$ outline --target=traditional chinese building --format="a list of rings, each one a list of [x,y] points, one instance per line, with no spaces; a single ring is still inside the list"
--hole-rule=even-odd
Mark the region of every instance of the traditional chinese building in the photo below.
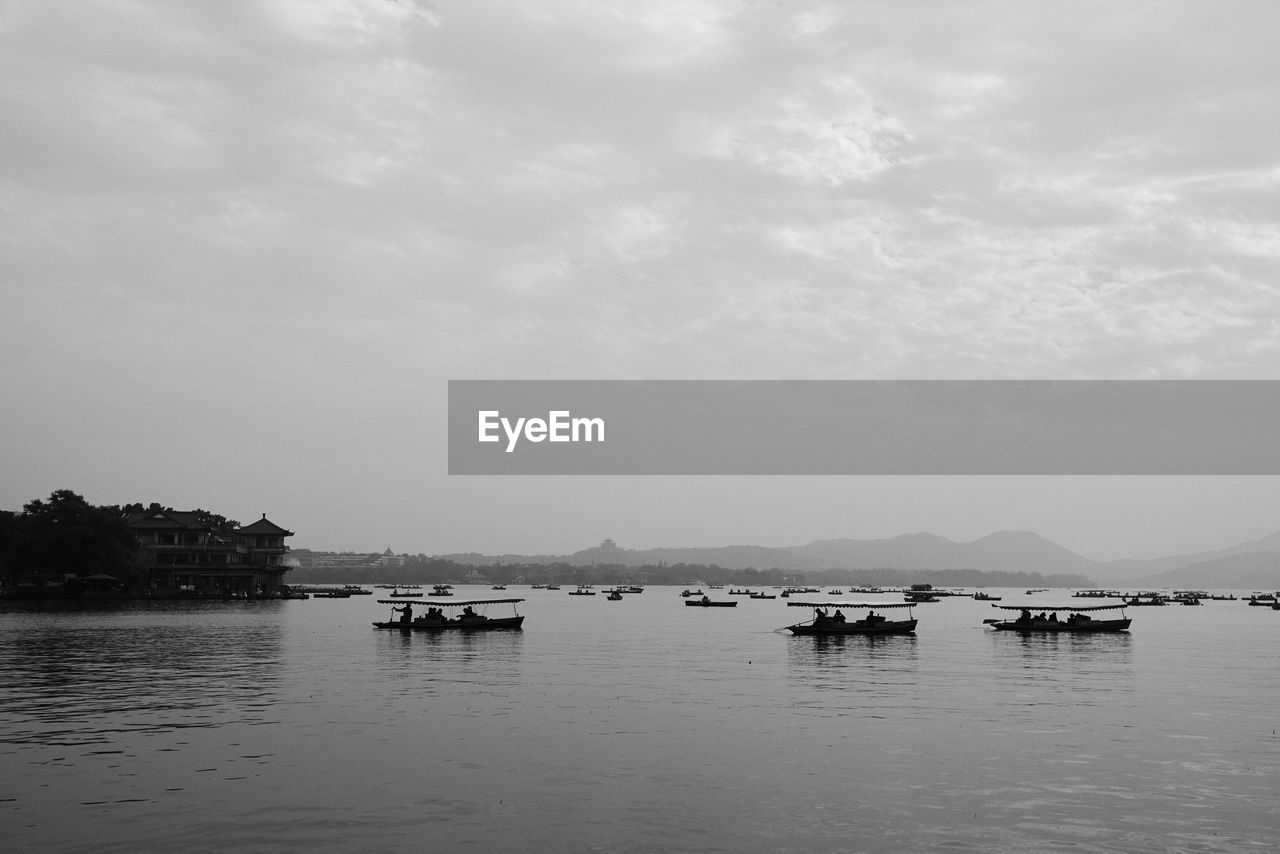
[[[207,515],[192,511],[150,510],[130,513],[128,521],[140,544],[140,561],[148,571],[150,589],[155,592],[174,592],[213,596],[270,595],[280,591],[285,573],[290,568],[284,561],[289,549],[284,540],[294,534],[263,517],[252,524],[231,529],[215,527],[207,521]]]

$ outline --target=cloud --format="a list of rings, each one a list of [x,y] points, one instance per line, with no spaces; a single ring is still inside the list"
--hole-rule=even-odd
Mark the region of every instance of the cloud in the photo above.
[[[35,457],[84,439],[59,400],[82,399],[116,435],[154,431],[153,442],[231,448],[250,433],[197,413],[243,399],[272,416],[256,428],[284,454],[297,423],[333,418],[334,400],[391,397],[420,424],[440,417],[438,389],[448,377],[1269,377],[1276,371],[1280,224],[1275,208],[1280,62],[1273,44],[1280,11],[1267,2],[1049,5],[996,0],[917,9],[899,4],[558,0],[528,4],[339,0],[147,4],[88,1],[74,5],[9,2],[0,35],[4,53],[0,260],[13,308],[0,323],[0,393],[24,403],[6,424]],[[171,403],[165,433],[132,413],[153,411],[157,387]]]

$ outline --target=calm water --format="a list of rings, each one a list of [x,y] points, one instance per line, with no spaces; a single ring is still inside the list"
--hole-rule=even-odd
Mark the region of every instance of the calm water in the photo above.
[[[390,614],[370,598],[257,603],[148,603],[96,609],[37,610],[11,604],[0,610],[0,817],[7,851],[371,852],[452,845],[476,852],[647,852],[910,851],[1230,852],[1280,849],[1280,612],[1229,602],[1128,610],[1135,623],[1130,635],[1023,638],[982,628],[990,606],[960,599],[919,606],[916,637],[801,639],[775,630],[808,615],[777,601],[742,600],[735,609],[686,609],[675,588],[655,587],[619,602],[514,587],[506,593],[458,588],[466,597],[523,596],[524,631],[451,636],[376,631],[369,624]],[[1054,604],[1066,594],[1006,592],[1006,601]]]

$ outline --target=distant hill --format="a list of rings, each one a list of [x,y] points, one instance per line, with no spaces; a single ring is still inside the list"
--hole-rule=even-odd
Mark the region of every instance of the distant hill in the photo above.
[[[1239,565],[1225,559],[1241,555],[1258,554],[1280,554],[1280,532],[1265,537],[1217,550],[1175,555],[1146,560],[1126,559],[1098,563],[1093,574],[1102,579],[1117,582],[1126,580],[1147,583],[1151,586],[1159,586],[1149,583],[1171,575],[1182,579],[1181,571],[1194,566],[1199,567],[1192,576],[1202,579],[1200,585],[1242,588],[1254,585],[1244,579],[1252,576],[1251,570],[1237,570]],[[1222,572],[1220,584],[1211,582],[1218,571]],[[1228,583],[1238,572],[1244,572],[1235,583]],[[1270,583],[1280,587],[1280,577],[1274,577]]]
[[[867,540],[820,540],[789,551],[825,568],[834,567],[856,569],[887,568],[914,569],[973,569],[1008,572],[1036,572],[1044,574],[1092,574],[1095,563],[1031,532],[1000,531],[968,543],[958,543],[941,536],[925,533],[902,535],[889,539]]]
[[[1169,571],[1135,579],[1135,585],[1152,588],[1207,588],[1211,587],[1271,591],[1280,590],[1280,551],[1233,554],[1215,559],[1200,561]]]
[[[1280,533],[1223,549],[1142,560],[1092,561],[1029,531],[999,531],[970,542],[959,542],[931,533],[914,533],[879,539],[823,539],[799,546],[777,548],[747,545],[641,549],[620,548],[610,541],[566,555],[516,555],[448,554],[439,558],[472,565],[491,565],[497,563],[642,566],[685,564],[717,566],[727,569],[778,569],[787,571],[854,570],[959,570],[1080,576],[1099,586],[1194,587],[1241,589],[1280,589]]]

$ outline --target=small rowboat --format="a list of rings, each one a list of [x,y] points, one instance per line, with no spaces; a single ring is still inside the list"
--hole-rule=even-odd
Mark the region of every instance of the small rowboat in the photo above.
[[[699,599],[690,598],[685,600],[684,605],[692,607],[736,607],[738,601],[722,601],[712,600],[705,596]]]
[[[787,606],[813,608],[815,613],[812,620],[786,627],[795,635],[888,635],[913,633],[918,623],[910,610],[915,603],[865,603],[832,601],[828,602],[789,602]],[[891,619],[876,613],[877,609],[885,610],[907,608],[906,619]],[[855,619],[849,619],[843,614],[846,610],[858,612],[859,616]],[[828,609],[835,609],[835,613],[828,613]]]
[[[399,612],[398,618],[372,623],[373,627],[381,629],[396,629],[404,631],[483,631],[505,629],[521,629],[524,617],[518,614],[515,606],[524,599],[500,599],[460,601],[445,603],[430,601],[409,602],[402,599],[379,599],[378,603],[395,605],[393,612]],[[491,617],[487,613],[493,606],[510,604],[512,616]],[[412,613],[414,606],[424,607],[427,611],[416,616]]]
[[[993,604],[992,607],[1012,611],[1019,611],[1020,615],[1015,619],[989,619],[982,621],[996,630],[1020,632],[1024,634],[1048,632],[1064,632],[1087,633],[1128,631],[1131,621],[1123,612],[1125,605],[1113,605],[1082,607],[1065,606],[1055,607],[1041,607],[1038,613],[1033,614],[1030,608],[1023,606],[1006,606]],[[1110,611],[1120,610],[1120,616],[1109,619],[1092,617],[1091,612]],[[1069,615],[1062,619],[1058,618],[1061,611]]]

